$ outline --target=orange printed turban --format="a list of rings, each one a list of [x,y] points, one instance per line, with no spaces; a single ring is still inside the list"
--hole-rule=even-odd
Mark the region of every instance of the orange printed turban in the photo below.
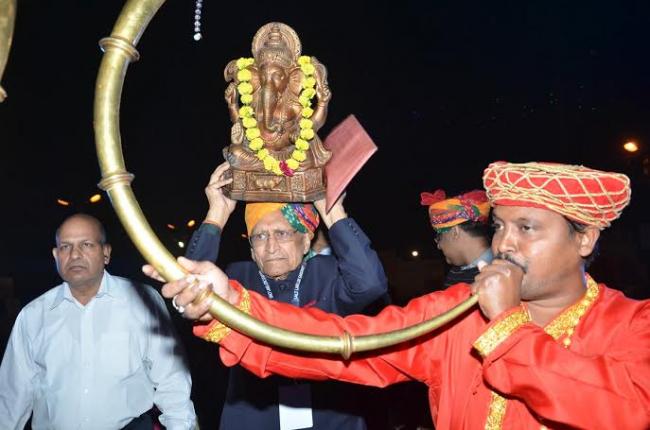
[[[582,166],[535,162],[517,164],[500,161],[491,164],[484,170],[483,183],[492,205],[519,206],[542,208],[556,212],[571,220],[602,229],[608,227],[612,221],[619,217],[624,207],[628,205],[631,196],[630,181],[626,175],[595,170]]]
[[[479,222],[487,222],[490,206],[485,192],[480,190],[476,190],[447,199],[444,191],[440,189],[432,193],[421,193],[421,204],[429,207],[429,214],[431,223],[434,229],[439,233],[446,231],[454,226],[468,221]]]
[[[245,214],[245,221],[249,237],[256,224],[266,215],[277,210],[281,211],[284,217],[295,230],[302,233],[313,234],[319,223],[319,216],[316,210],[312,204],[290,203],[250,203],[246,205]]]

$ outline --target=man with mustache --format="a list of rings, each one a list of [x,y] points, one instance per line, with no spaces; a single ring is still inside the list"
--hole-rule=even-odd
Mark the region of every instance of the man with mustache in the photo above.
[[[221,344],[220,357],[227,366],[239,363],[262,377],[274,374],[317,379],[330,378],[380,387],[407,380],[418,380],[428,385],[431,411],[437,429],[515,429],[566,428],[599,429],[613,428],[644,429],[650,427],[650,301],[636,301],[594,280],[585,271],[585,262],[592,253],[602,230],[618,217],[630,199],[629,179],[624,175],[575,166],[547,163],[515,163],[495,162],[484,171],[483,182],[492,207],[495,230],[491,248],[497,257],[490,265],[483,265],[473,285],[462,284],[412,300],[405,308],[389,307],[373,318],[356,315],[342,318],[315,310],[299,310],[286,305],[272,303],[228,279],[218,268],[206,262],[181,261],[192,274],[191,278],[164,285],[163,294],[187,305],[187,317],[201,319],[194,329],[196,335]],[[340,335],[345,331],[355,336],[403,328],[442,313],[475,293],[480,306],[433,333],[404,345],[399,345],[344,361],[333,357],[296,355],[264,346],[210,319],[206,303],[192,304],[192,300],[209,284],[215,292],[250,315],[280,327],[323,335]],[[200,284],[188,287],[195,278]]]
[[[367,237],[356,222],[347,216],[341,199],[334,204],[329,213],[325,211],[325,200],[321,199],[314,204],[286,203],[247,203],[245,210],[245,219],[252,261],[243,261],[230,264],[226,270],[229,276],[270,299],[303,307],[314,307],[341,315],[356,314],[387,293],[387,281],[381,264]],[[362,430],[366,428],[361,401],[373,394],[369,390],[349,385],[331,383],[311,384],[280,378],[260,379],[240,367],[234,367],[230,373],[220,425],[222,430],[236,429],[285,428],[290,426],[282,423],[296,420],[294,428],[312,427],[318,429]],[[233,180],[222,177],[230,165],[226,162],[216,168],[205,191],[209,204],[209,209],[205,220],[190,241],[186,256],[191,259],[216,261],[220,245],[221,233],[237,203],[224,195],[222,188]],[[327,226],[334,255],[315,255],[310,251],[312,239],[321,219]],[[304,414],[294,414],[286,406],[291,404],[300,406]]]
[[[107,242],[104,227],[96,218],[82,213],[67,218],[56,231],[56,245],[52,251],[58,272],[64,282],[29,303],[17,317],[0,369],[0,429],[23,429],[31,414],[33,428],[58,430],[81,429],[95,430],[106,429],[151,430],[154,424],[147,412],[156,405],[161,412],[160,421],[169,430],[189,430],[194,428],[196,420],[193,405],[190,399],[191,378],[162,297],[152,288],[109,274],[105,269],[111,258],[111,246]]]

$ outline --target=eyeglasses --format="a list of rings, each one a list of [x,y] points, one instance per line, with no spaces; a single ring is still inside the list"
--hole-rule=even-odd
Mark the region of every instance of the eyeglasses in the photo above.
[[[443,240],[446,235],[447,231],[441,233],[437,233],[434,237],[434,241],[436,245],[439,245]]]
[[[251,246],[256,247],[261,246],[268,242],[271,236],[279,243],[283,243],[291,241],[294,237],[297,232],[296,230],[274,230],[271,232],[262,232],[250,235],[249,240]]]

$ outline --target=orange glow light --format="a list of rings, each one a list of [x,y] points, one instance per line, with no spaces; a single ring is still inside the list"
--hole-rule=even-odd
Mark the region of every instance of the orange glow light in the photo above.
[[[192,227],[196,224],[195,220],[190,220],[189,222],[188,220],[187,226],[191,228]]]
[[[637,143],[633,141],[627,141],[623,146],[624,150],[631,153],[637,152],[639,149],[639,147]]]
[[[90,203],[95,203],[99,202],[102,198],[101,194],[95,194],[89,198]]]
[[[167,224],[167,226],[170,230],[174,230],[175,228],[176,227],[172,224]]]
[[[61,205],[62,206],[69,206],[70,204],[71,203],[67,201],[62,199],[57,199],[57,204]]]

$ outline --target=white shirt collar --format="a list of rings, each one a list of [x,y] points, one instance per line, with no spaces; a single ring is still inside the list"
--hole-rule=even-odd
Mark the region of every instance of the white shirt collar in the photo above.
[[[100,298],[106,296],[116,298],[122,297],[120,290],[114,286],[114,278],[105,270],[104,270],[100,287],[95,297],[96,298]],[[65,300],[73,303],[76,301],[71,292],[68,282],[64,282],[58,286],[58,291],[49,309],[54,309]]]

